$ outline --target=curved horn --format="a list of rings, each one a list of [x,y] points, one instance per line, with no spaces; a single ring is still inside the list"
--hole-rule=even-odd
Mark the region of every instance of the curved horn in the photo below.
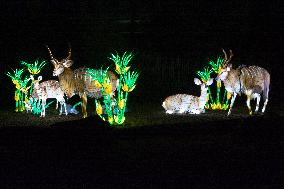
[[[48,49],[51,59],[54,60],[54,58],[51,51],[48,46],[47,44],[46,47]]]
[[[223,48],[222,49],[222,50],[224,54],[225,58],[224,56],[224,60],[223,63],[226,62],[228,58],[227,59],[227,54]]]
[[[66,59],[69,59],[67,60],[71,59],[71,46],[69,42],[69,50],[68,55]]]
[[[227,54],[224,49],[221,50],[223,51],[225,58],[224,56],[223,64],[222,62],[223,66],[227,66],[228,64],[231,60],[233,56],[232,50],[230,48],[229,53],[230,51],[229,59],[227,55]]]

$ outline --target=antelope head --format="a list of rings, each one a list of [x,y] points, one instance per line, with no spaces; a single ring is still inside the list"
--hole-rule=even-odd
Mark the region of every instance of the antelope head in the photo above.
[[[198,78],[194,78],[194,82],[196,85],[200,85],[201,87],[201,94],[203,92],[207,93],[208,88],[213,82],[213,78],[210,78],[208,81],[204,82],[200,81]]]
[[[32,75],[31,74],[30,78],[32,81],[35,89],[38,89],[39,87],[39,82],[42,81],[42,76],[39,76],[37,80],[36,81]]]
[[[232,50],[230,50],[230,52],[229,59],[227,55],[227,54],[223,48],[222,50],[224,54],[224,59],[220,70],[216,78],[217,81],[221,81],[220,80],[222,81],[226,79],[228,75],[228,74],[231,70],[232,68],[232,64],[229,64],[229,63],[231,60],[233,56]]]
[[[73,61],[71,59],[71,48],[69,45],[69,49],[68,56],[64,59],[60,60],[60,61],[53,57],[52,53],[48,46],[46,46],[49,52],[49,54],[51,58],[51,63],[54,65],[53,76],[57,76],[61,74],[62,72],[63,74],[64,69],[67,68],[71,67],[73,63]]]

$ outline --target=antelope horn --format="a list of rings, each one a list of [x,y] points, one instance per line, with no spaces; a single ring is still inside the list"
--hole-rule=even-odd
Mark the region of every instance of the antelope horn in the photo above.
[[[49,52],[51,59],[54,60],[54,58],[51,51],[48,46],[47,44],[46,46]]]
[[[225,62],[225,66],[227,61],[228,57],[227,59],[227,54],[223,48],[222,49],[222,50],[224,54],[225,58],[224,56],[223,65]]]
[[[233,54],[231,48],[230,51],[230,56],[228,62],[231,60],[234,55]]]
[[[69,50],[68,54],[67,59],[71,59],[71,46],[69,42]]]

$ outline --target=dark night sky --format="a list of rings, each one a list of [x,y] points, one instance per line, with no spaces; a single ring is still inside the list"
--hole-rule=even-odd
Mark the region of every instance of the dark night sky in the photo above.
[[[75,67],[86,65],[97,65],[104,61],[110,52],[132,50],[141,54],[149,54],[155,56],[188,56],[195,61],[204,59],[219,53],[221,48],[232,48],[235,53],[235,61],[260,65],[268,69],[272,74],[272,81],[275,86],[281,85],[279,78],[283,75],[279,71],[283,61],[283,34],[284,30],[283,13],[283,4],[280,0],[267,3],[256,1],[171,1],[164,0],[146,1],[115,1],[103,0],[90,2],[80,1],[47,1],[35,0],[25,1],[13,0],[8,2],[1,2],[1,30],[0,74],[2,78],[4,72],[11,67],[15,68],[20,60],[32,61],[37,58],[48,59],[48,55],[45,48],[46,43],[55,51],[58,57],[63,57],[67,54],[68,42],[72,43],[73,57],[76,63]],[[144,69],[151,69],[151,65],[144,64]],[[188,81],[192,81],[192,75]]]

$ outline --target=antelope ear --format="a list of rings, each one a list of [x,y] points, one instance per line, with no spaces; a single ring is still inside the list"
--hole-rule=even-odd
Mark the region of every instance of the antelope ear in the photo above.
[[[42,80],[42,76],[39,76],[38,79],[38,81],[41,81]]]
[[[73,65],[73,61],[72,60],[68,60],[63,62],[63,66],[68,68],[72,66]]]
[[[202,83],[198,78],[194,78],[194,83],[197,85],[201,85]]]
[[[211,78],[206,82],[206,86],[207,84],[208,86],[212,84],[213,82],[213,78]]]

